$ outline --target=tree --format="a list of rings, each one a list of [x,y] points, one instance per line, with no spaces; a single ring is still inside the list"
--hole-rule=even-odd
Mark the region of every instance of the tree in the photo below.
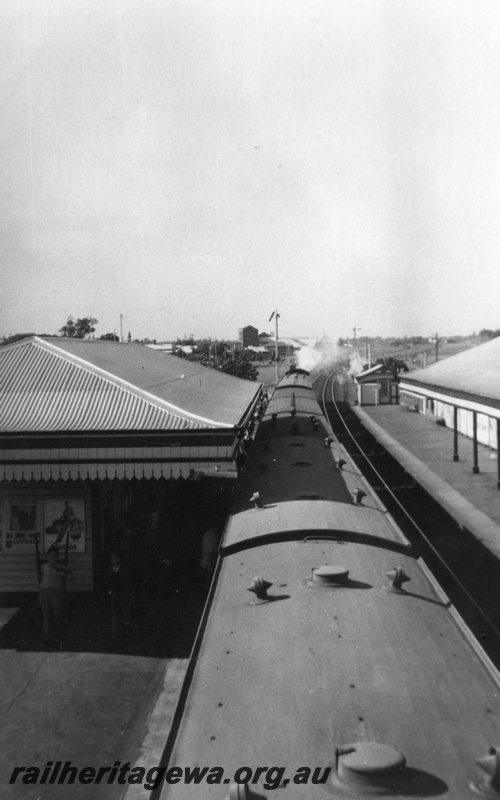
[[[66,324],[59,330],[63,337],[70,338],[77,338],[82,339],[89,335],[95,331],[95,326],[98,322],[97,318],[87,317],[77,319],[75,322],[71,316],[69,316]]]
[[[486,341],[490,339],[498,337],[500,334],[500,330],[483,329],[479,332],[479,336],[482,342]]]
[[[7,336],[3,336],[0,346],[5,345],[19,341],[23,339],[32,337],[37,336],[40,338],[53,338],[55,334],[51,334],[43,333],[39,334],[32,332],[26,333],[15,334]]]
[[[2,340],[2,344],[9,344],[36,335],[35,333],[22,333],[20,334],[15,334],[8,336],[4,336]]]
[[[119,337],[114,333],[107,333],[105,334],[100,336],[99,339],[102,340],[119,341]]]
[[[250,361],[249,356],[245,353],[235,354],[235,357],[226,358],[220,366],[220,370],[225,373],[228,374],[245,379],[255,381],[258,377],[258,371],[254,365]]]

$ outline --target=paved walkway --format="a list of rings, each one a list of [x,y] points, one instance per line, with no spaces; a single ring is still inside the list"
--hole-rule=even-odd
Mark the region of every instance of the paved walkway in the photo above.
[[[453,430],[437,425],[434,418],[424,416],[399,405],[353,407],[354,411],[365,426],[386,449],[391,453],[413,478],[435,498],[461,526],[466,528],[500,560],[500,492],[497,487],[497,452],[478,444],[478,461],[480,472],[473,475],[473,441],[460,434],[458,444],[459,462],[453,462]]]
[[[144,596],[132,636],[115,650],[111,650],[109,608],[97,597],[69,595],[66,604],[67,635],[62,647],[44,648],[42,644],[41,612],[34,595],[20,597],[18,604],[0,605],[0,797],[4,800],[107,800],[146,800],[151,794],[143,786],[103,782],[99,785],[76,782],[71,785],[22,783],[22,773],[15,785],[8,784],[14,767],[37,767],[41,776],[48,762],[69,761],[76,769],[111,767],[117,762],[122,766],[152,768],[158,766],[184,675],[191,646],[204,600],[203,595],[188,589],[183,597]]]

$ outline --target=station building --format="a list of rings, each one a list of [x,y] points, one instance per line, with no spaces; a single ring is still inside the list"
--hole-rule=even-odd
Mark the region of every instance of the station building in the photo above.
[[[196,560],[202,531],[229,501],[236,479],[236,464],[245,430],[260,396],[261,386],[136,344],[61,338],[47,339],[34,336],[0,348],[0,585],[2,593],[37,590],[39,557],[55,542],[60,546],[74,575],[71,591],[91,591],[97,587],[111,548],[119,547],[133,569],[147,581],[153,569],[166,559]]]
[[[428,367],[401,375],[399,386],[400,404],[420,413],[433,417],[439,423],[454,430],[454,445],[453,460],[459,461],[458,442],[458,432],[472,439],[474,460],[473,471],[479,472],[477,448],[478,442],[498,451],[500,438],[500,336],[486,343],[440,361]]]

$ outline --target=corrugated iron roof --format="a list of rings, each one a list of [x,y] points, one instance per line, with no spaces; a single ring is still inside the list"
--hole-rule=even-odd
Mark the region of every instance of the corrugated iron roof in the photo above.
[[[358,373],[354,376],[356,380],[372,375],[378,372],[385,372],[383,364],[377,364],[369,368]]]
[[[435,363],[426,368],[413,371],[400,376],[401,387],[415,381],[432,387],[467,393],[500,401],[500,336],[487,342]]]
[[[171,430],[232,427],[238,424],[251,404],[260,386],[186,361],[177,357],[158,353],[140,344],[68,339],[44,339],[32,338],[0,348],[0,432]]]

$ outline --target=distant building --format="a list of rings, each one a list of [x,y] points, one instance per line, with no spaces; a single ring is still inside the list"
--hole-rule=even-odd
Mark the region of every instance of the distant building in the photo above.
[[[162,343],[158,344],[155,342],[152,344],[147,344],[146,346],[151,349],[160,352],[171,354],[175,353],[175,345],[172,343]]]
[[[268,360],[272,355],[269,349],[265,347],[261,346],[257,347],[249,346],[246,350],[250,355],[253,360],[260,361]]]
[[[258,347],[261,343],[259,339],[258,329],[254,327],[249,325],[239,330],[239,341],[242,347],[242,348],[253,347]]]

